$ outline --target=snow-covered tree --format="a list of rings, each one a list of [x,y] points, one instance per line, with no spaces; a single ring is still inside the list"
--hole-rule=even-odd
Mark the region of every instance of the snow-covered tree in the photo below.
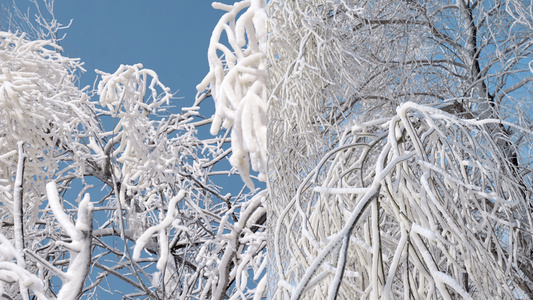
[[[532,181],[531,75],[533,56],[533,15],[530,0],[420,1],[242,0],[233,5],[213,4],[226,12],[213,31],[208,51],[209,69],[192,107],[183,107],[152,69],[123,65],[113,74],[101,72],[94,90],[76,86],[82,62],[62,56],[51,1],[44,1],[50,20],[39,13],[36,24],[26,18],[30,33],[0,32],[0,221],[0,294],[6,299],[54,299],[101,298],[103,292],[122,293],[126,298],[171,299],[236,299],[471,298],[533,298]],[[243,189],[232,193],[216,179],[219,174],[237,178]],[[212,97],[216,110],[213,116],[202,115]],[[200,127],[210,126],[211,137],[196,134]],[[254,186],[265,180],[268,188],[260,192]],[[122,288],[108,288],[117,280]]]
[[[271,63],[269,71],[268,145],[269,163],[269,296],[279,299],[336,299],[383,298],[428,299],[533,298],[532,182],[531,171],[531,96],[533,36],[531,2],[507,0],[453,1],[299,1],[271,1],[268,58]]]
[[[209,52],[211,71],[200,86],[196,103],[184,108],[153,71],[140,65],[122,65],[112,75],[101,71],[94,90],[77,87],[76,82],[82,68],[80,60],[63,57],[55,36],[0,32],[0,196],[0,296],[7,299],[55,299],[102,298],[108,293],[119,293],[130,299],[249,299],[261,297],[266,286],[265,231],[266,210],[262,207],[265,193],[254,190],[255,176],[250,174],[250,163],[264,182],[266,170],[266,65],[266,13],[264,1],[241,1],[232,6],[214,5],[227,11],[215,29]],[[218,111],[214,117],[204,117],[200,105],[213,94]],[[211,124],[213,136],[197,135],[198,128]],[[249,126],[250,119],[239,118],[249,113],[256,114],[254,126]],[[38,20],[35,28],[45,27],[56,22]],[[219,41],[224,32],[230,44],[224,47]],[[217,62],[221,48],[225,59]],[[242,189],[234,191],[240,181]],[[218,186],[222,182],[230,186]]]

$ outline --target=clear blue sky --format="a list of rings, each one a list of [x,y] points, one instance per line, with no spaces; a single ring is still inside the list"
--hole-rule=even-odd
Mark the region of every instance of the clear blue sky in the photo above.
[[[114,72],[121,64],[143,63],[144,67],[152,69],[158,73],[160,80],[174,92],[179,91],[177,96],[186,98],[189,104],[196,92],[195,87],[207,73],[208,69],[206,54],[211,32],[223,12],[213,9],[210,0],[72,0],[57,0],[55,4],[55,16],[62,24],[68,24],[70,19],[74,19],[71,28],[62,31],[68,35],[61,43],[64,49],[64,56],[79,57],[85,64],[87,71],[82,77],[82,86],[93,84],[96,75],[93,69],[97,69],[110,73]],[[233,0],[224,0],[218,2],[233,3]]]

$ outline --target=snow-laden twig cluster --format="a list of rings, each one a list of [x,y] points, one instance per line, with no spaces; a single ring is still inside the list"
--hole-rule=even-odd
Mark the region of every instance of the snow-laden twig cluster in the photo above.
[[[99,85],[100,104],[108,109],[95,109],[108,115],[115,120],[113,129],[97,138],[90,137],[88,146],[94,154],[94,161],[99,163],[98,174],[114,188],[120,201],[114,203],[126,210],[125,214],[118,211],[113,222],[119,227],[121,237],[134,240],[136,245],[131,254],[127,248],[123,250],[135,270],[139,289],[145,294],[206,298],[212,298],[214,294],[225,295],[243,299],[262,294],[262,290],[249,286],[251,280],[258,281],[264,272],[265,260],[263,253],[266,237],[261,228],[265,213],[261,208],[262,202],[241,193],[235,196],[220,193],[220,188],[212,183],[209,173],[218,161],[225,158],[228,152],[221,149],[226,137],[219,136],[212,140],[202,141],[195,136],[194,118],[200,113],[196,109],[183,109],[183,114],[170,115],[168,119],[157,117],[166,114],[163,105],[171,99],[168,89],[159,82],[155,73],[137,66],[122,66],[113,74],[102,74],[102,81]],[[226,230],[234,231],[235,222],[244,222],[239,235],[225,235]],[[95,232],[108,232],[110,224],[105,224]],[[249,214],[256,216],[258,211],[260,216],[248,223]],[[233,280],[240,283],[235,289],[229,289]],[[254,279],[241,276],[241,272],[254,275]],[[155,266],[152,262],[151,254],[157,254]],[[219,260],[220,256],[227,256],[230,261]],[[150,278],[150,285],[143,282]],[[253,207],[249,212],[244,207]],[[129,267],[120,263],[121,268]],[[110,247],[109,251],[118,251]]]
[[[176,122],[174,130],[183,131],[180,137],[172,142],[167,140],[168,123],[158,121],[155,117],[165,112],[165,107],[173,97],[168,88],[158,80],[157,74],[151,69],[143,69],[141,64],[131,66],[121,65],[113,75],[98,71],[102,78],[98,85],[99,104],[106,109],[102,112],[112,117],[113,129],[109,134],[107,143],[98,138],[89,137],[90,142],[88,146],[95,153],[103,171],[109,175],[115,172],[121,182],[120,193],[120,200],[124,203],[126,194],[131,196],[133,192],[140,192],[153,188],[153,183],[159,180],[165,181],[166,173],[170,173],[172,168],[166,169],[179,156],[186,156],[192,152],[184,149],[182,155],[174,147],[196,141],[192,136],[191,127]],[[120,170],[112,170],[113,159],[116,163]]]
[[[259,172],[259,179],[265,182],[267,170],[266,161],[266,104],[267,92],[266,87],[267,81],[266,58],[267,28],[266,0],[243,0],[230,5],[215,2],[212,7],[228,11],[219,21],[213,31],[208,51],[208,57],[210,72],[197,87],[199,93],[209,89],[215,101],[216,109],[211,127],[211,134],[217,134],[221,127],[232,130],[232,155],[230,159],[232,166],[236,168],[244,181],[251,190],[254,186],[250,176],[250,163],[253,170]],[[225,32],[229,46],[221,41]]]
[[[70,27],[72,20],[67,25],[59,23],[54,14],[54,0],[29,0],[27,8],[18,7],[16,2],[12,2],[2,6],[0,25],[0,30],[8,32],[16,32],[20,33],[24,32],[29,40],[49,40],[56,44],[63,39],[66,34],[60,32]]]
[[[41,273],[43,269],[56,275],[62,280],[63,284],[57,295],[57,299],[77,299],[81,296],[86,277],[89,271],[91,259],[91,244],[92,236],[93,208],[88,194],[86,194],[78,209],[78,218],[74,225],[64,212],[55,183],[51,182],[46,186],[49,203],[52,210],[61,227],[72,240],[67,243],[60,241],[56,242],[56,246],[68,249],[71,258],[68,270],[64,272],[54,266],[49,262],[27,248],[18,250],[21,238],[16,232],[15,246],[0,232],[0,294],[3,298],[8,297],[17,291],[12,289],[18,282],[19,292],[22,299],[30,299],[30,292],[40,300],[54,298],[46,293],[47,283]],[[38,264],[39,275],[34,274],[36,269],[27,264],[27,260]]]

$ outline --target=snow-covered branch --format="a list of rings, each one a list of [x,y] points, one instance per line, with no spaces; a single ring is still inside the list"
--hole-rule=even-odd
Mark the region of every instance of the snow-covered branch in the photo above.
[[[211,299],[215,294],[232,299],[259,299],[265,295],[266,247],[264,194],[255,196],[254,182],[266,179],[266,122],[267,76],[266,55],[267,29],[266,0],[244,0],[231,5],[215,3],[213,7],[227,11],[214,30],[208,52],[210,72],[198,87],[199,94],[192,108],[182,106],[153,70],[143,68],[142,64],[122,65],[113,73],[100,72],[95,89],[77,87],[78,77],[83,70],[81,60],[63,57],[57,32],[64,27],[54,18],[53,1],[33,1],[37,10],[36,19],[17,11],[27,34],[0,32],[0,114],[5,117],[0,120],[0,196],[2,200],[0,211],[4,241],[19,252],[18,256],[5,256],[6,267],[0,268],[0,286],[3,297],[28,299],[33,296],[66,299],[98,297],[111,276],[127,284],[128,297],[179,298]],[[211,93],[215,101],[216,114],[211,118],[203,116],[203,102]],[[198,128],[211,123],[214,137],[197,136]],[[28,285],[27,274],[36,282]],[[234,167],[243,180],[235,176]]]
[[[93,204],[91,203],[89,194],[85,194],[83,200],[79,203],[78,214],[78,218],[75,224],[70,221],[69,217],[65,214],[58,195],[57,187],[55,182],[51,182],[46,185],[49,203],[54,215],[62,227],[70,237],[71,241],[67,243],[61,241],[55,242],[58,246],[68,248],[70,255],[70,261],[68,269],[61,278],[63,284],[57,296],[60,299],[78,299],[82,293],[84,284],[91,266],[93,208]]]

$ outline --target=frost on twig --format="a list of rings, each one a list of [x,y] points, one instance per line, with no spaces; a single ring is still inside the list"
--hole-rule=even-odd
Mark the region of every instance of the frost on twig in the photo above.
[[[168,89],[159,81],[156,73],[137,64],[132,66],[122,65],[113,73],[99,72],[102,79],[98,86],[99,106],[95,106],[95,111],[111,118],[113,126],[110,131],[89,136],[87,146],[96,165],[92,164],[90,172],[112,187],[114,193],[109,202],[120,208],[109,222],[96,231],[95,235],[116,234],[136,242],[134,249],[120,249],[106,245],[114,253],[122,251],[131,263],[127,264],[119,257],[117,266],[110,267],[97,264],[99,268],[116,276],[147,294],[182,296],[209,299],[215,291],[218,275],[223,273],[229,286],[234,280],[239,282],[239,297],[246,299],[256,292],[261,292],[265,289],[250,288],[249,283],[260,280],[266,265],[263,251],[266,237],[262,227],[266,217],[261,205],[253,206],[253,221],[248,222],[242,236],[242,248],[229,247],[226,237],[215,233],[233,229],[233,223],[240,219],[240,209],[250,203],[249,194],[222,194],[223,189],[215,185],[210,177],[218,162],[225,158],[229,152],[222,149],[227,136],[220,136],[207,140],[202,140],[195,136],[196,126],[202,126],[194,122],[200,107],[182,108],[182,114],[169,114],[168,104],[173,98]],[[220,270],[220,261],[216,258],[225,255],[240,258],[225,264],[225,270]],[[136,270],[133,274],[135,281],[113,269],[131,268]],[[236,291],[220,286],[229,295],[235,295]],[[108,224],[116,224],[115,232]],[[149,283],[143,281],[146,276],[150,277]]]
[[[490,1],[452,1],[444,6],[431,1],[360,1],[271,1],[268,54],[269,70],[268,126],[269,180],[269,217],[274,233],[269,236],[270,263],[269,294],[278,299],[389,298],[533,298],[533,275],[528,269],[531,259],[531,163],[532,135],[526,128],[530,127],[531,98],[529,94],[532,50],[531,7],[521,1],[496,1],[497,6],[488,5]]]
[[[152,70],[143,68],[142,64],[131,65],[122,65],[112,74],[98,71],[101,77],[97,90],[100,105],[105,108],[102,112],[113,118],[113,128],[109,134],[110,140],[103,148],[100,140],[91,138],[90,148],[98,156],[103,178],[113,185],[111,177],[114,173],[120,174],[121,186],[119,193],[123,206],[126,197],[138,192],[142,192],[150,189],[150,185],[155,181],[165,181],[167,171],[163,168],[183,154],[173,147],[169,147],[173,142],[167,140],[166,127],[172,126],[176,129],[185,131],[180,137],[175,139],[175,146],[185,145],[196,140],[192,135],[191,126],[180,124],[169,124],[164,120],[158,121],[153,118],[164,112],[173,96],[168,88],[160,82],[156,73]],[[116,161],[117,169],[111,166]],[[183,155],[190,154],[188,149]]]
[[[239,215],[239,221],[233,225],[229,218],[236,213],[232,209],[224,213],[215,236],[208,237],[202,242],[200,250],[194,259],[195,269],[206,277],[205,285],[199,296],[200,299],[218,299],[229,293],[233,294],[233,299],[249,299],[251,295],[264,295],[266,288],[266,278],[263,278],[266,265],[266,257],[263,249],[266,242],[266,233],[257,231],[257,225],[266,212],[262,207],[266,193],[264,191],[259,193],[239,207],[242,211]],[[157,235],[159,245],[157,262],[156,266],[158,271],[154,275],[154,282],[158,282],[161,273],[167,275],[163,279],[167,280],[174,275],[170,272],[177,267],[175,260],[175,249],[169,248],[168,232],[174,229],[188,235],[194,233],[189,229],[181,225],[180,219],[176,218],[179,202],[183,200],[190,203],[190,200],[184,199],[186,192],[182,190],[170,201],[166,215],[161,214],[159,223],[147,229],[136,241],[132,257],[136,261],[140,260],[142,250],[147,250],[151,239]],[[249,285],[251,281],[259,281],[259,286],[251,289]],[[231,281],[236,281],[235,290],[229,290]],[[187,290],[190,280],[185,280],[183,289]],[[191,269],[193,264],[189,265]]]
[[[174,198],[170,200],[168,210],[166,216],[163,215],[160,223],[155,226],[149,228],[137,239],[132,257],[134,260],[138,260],[140,256],[140,252],[144,249],[147,243],[149,238],[151,238],[154,233],[159,232],[164,232],[166,228],[170,226],[174,220],[174,215],[178,201],[181,201],[185,196],[185,191],[181,190]],[[157,267],[159,271],[163,270],[169,258],[168,255],[168,240],[160,239],[160,249],[166,255],[161,255],[158,260]],[[167,248],[167,250],[163,251],[164,248]]]
[[[19,141],[18,144],[18,150],[19,154],[18,157],[17,170],[15,180],[13,196],[14,200],[13,208],[15,247],[19,253],[22,253],[24,248],[24,227],[23,223],[24,219],[23,208],[23,192],[24,170],[26,158],[23,147],[23,142]],[[21,295],[23,299],[30,299],[26,288],[19,282]],[[23,269],[27,266],[22,256],[21,259],[17,259],[17,265]]]
[[[23,32],[28,35],[28,39],[35,40],[50,40],[57,43],[63,39],[66,34],[59,35],[61,31],[71,26],[72,20],[66,25],[59,23],[54,14],[54,0],[34,0],[26,1],[33,4],[28,6],[24,3],[19,9],[20,2],[12,0],[5,3],[1,6],[2,10],[0,13],[0,30],[11,32]]]
[[[18,290],[22,299],[30,299],[28,291],[32,292],[40,300],[49,299],[45,296],[44,289],[44,283],[41,278],[26,269],[26,262],[22,251],[18,249],[0,232],[0,295],[2,296],[12,294],[12,290],[14,286],[18,286]]]
[[[61,163],[58,157],[67,160],[81,154],[79,140],[81,131],[94,124],[89,116],[91,112],[87,96],[76,87],[76,71],[82,70],[80,60],[64,57],[59,54],[59,46],[50,41],[44,40],[29,41],[22,35],[4,32],[0,32],[0,116],[0,143],[2,147],[0,155],[0,196],[2,200],[0,211],[3,226],[11,230],[2,231],[8,238],[12,238],[20,256],[17,260],[17,270],[10,270],[14,273],[6,277],[4,292],[6,296],[28,298],[26,290],[45,300],[46,280],[29,274],[35,274],[39,268],[34,262],[24,259],[24,251],[33,248],[41,239],[35,239],[35,226],[41,216],[39,208],[46,192],[45,183],[53,177],[60,168]],[[77,171],[83,163],[71,163],[70,169]],[[14,268],[8,258],[3,264],[7,268]],[[9,283],[18,283],[20,287],[17,292]],[[65,149],[73,150],[66,153]]]
[[[232,130],[232,149],[233,153],[230,159],[231,165],[237,169],[243,180],[251,190],[254,186],[250,176],[250,163],[253,170],[259,172],[259,179],[264,182],[267,170],[266,161],[266,82],[267,78],[266,63],[267,21],[265,0],[244,0],[231,5],[226,5],[214,2],[212,7],[228,11],[222,18],[213,31],[208,51],[208,58],[210,71],[197,88],[200,93],[209,88],[215,101],[216,108],[211,129],[211,134],[216,135],[221,127]],[[229,45],[225,45],[220,39],[225,31]],[[201,98],[199,94],[197,100]]]
[[[14,199],[14,208],[13,214],[14,222],[15,242],[15,246],[17,250],[21,253],[23,251],[24,247],[23,206],[23,192],[24,170],[26,158],[24,152],[23,146],[23,142],[18,142],[18,150],[19,154],[18,157],[17,170],[15,180],[13,197]],[[19,265],[24,268],[25,266],[24,261],[18,261]]]

